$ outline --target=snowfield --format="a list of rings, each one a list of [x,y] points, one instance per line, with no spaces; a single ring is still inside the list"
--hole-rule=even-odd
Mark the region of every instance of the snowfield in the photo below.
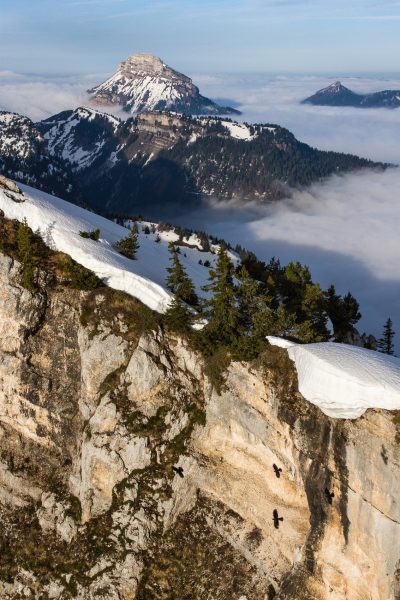
[[[240,124],[235,122],[221,121],[221,123],[229,132],[232,138],[241,140],[246,141],[250,141],[254,139],[258,135],[252,135],[249,126],[244,124]]]
[[[300,393],[310,402],[316,405],[327,415],[334,418],[351,419],[359,418],[368,408],[391,410],[400,409],[400,359],[374,351],[345,344],[329,343],[320,343],[301,345],[271,336],[267,338],[270,343],[287,349],[289,357],[294,361],[298,375]]]
[[[150,233],[146,235],[142,229],[144,224],[138,223],[140,247],[137,254],[137,260],[131,260],[121,255],[113,248],[113,244],[128,234],[128,229],[113,222],[70,203],[19,183],[26,200],[18,204],[4,194],[4,190],[0,187],[0,208],[7,218],[22,221],[25,217],[32,230],[39,230],[45,242],[50,246],[69,255],[76,261],[92,271],[112,288],[126,292],[158,312],[164,312],[169,305],[172,295],[165,286],[166,269],[169,264],[168,241],[178,241],[178,235],[172,231]],[[196,247],[181,246],[180,259],[199,292],[208,279],[208,269],[198,263],[208,261],[214,266],[216,259],[216,254],[199,250],[200,244],[197,236],[193,235],[184,242]],[[98,242],[80,237],[79,231],[90,231],[100,229],[100,238]],[[212,250],[216,252],[217,246],[212,246]],[[232,254],[231,259],[237,260],[236,256]],[[161,239],[157,243],[157,233]]]

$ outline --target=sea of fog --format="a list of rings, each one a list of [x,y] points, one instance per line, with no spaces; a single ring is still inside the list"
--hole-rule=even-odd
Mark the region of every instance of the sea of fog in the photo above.
[[[190,216],[187,222],[193,222],[216,235],[222,235],[233,244],[239,243],[255,252],[261,258],[267,260],[272,256],[279,257],[283,263],[298,260],[309,265],[315,280],[325,287],[333,282],[340,293],[352,292],[360,302],[363,317],[358,328],[379,336],[387,316],[392,318],[397,335],[397,350],[400,351],[400,169],[390,169],[384,173],[371,171],[332,178],[305,191],[297,192],[288,200],[264,207],[249,205],[244,208],[232,204],[214,205],[208,210]],[[301,100],[338,79],[353,91],[369,92],[387,89],[400,89],[400,77],[374,76],[344,77],[336,76],[262,75],[198,76],[195,80],[209,97],[233,100],[243,113],[243,121],[276,123],[291,130],[297,138],[317,148],[349,152],[375,160],[400,164],[400,110],[317,107],[299,104]]]
[[[268,261],[272,256],[279,257],[283,263],[298,260],[309,265],[315,280],[325,287],[333,282],[341,293],[352,292],[359,300],[363,316],[359,328],[379,336],[387,316],[392,317],[397,333],[397,347],[400,352],[400,169],[391,169],[384,173],[371,171],[332,178],[305,191],[295,192],[290,199],[269,206],[224,204],[211,204],[208,208],[184,217],[180,223],[207,231],[253,250],[261,258]],[[301,100],[323,87],[337,80],[356,91],[369,92],[385,89],[400,89],[400,76],[372,75],[368,76],[255,74],[249,75],[215,75],[193,74],[193,78],[203,94],[241,108],[243,121],[275,123],[288,128],[301,140],[317,148],[349,152],[375,160],[400,164],[400,110],[316,107],[299,104]],[[0,109],[13,110],[37,120],[63,110],[87,103],[85,90],[103,79],[104,75],[89,75],[83,78],[51,78],[23,75],[0,71]]]

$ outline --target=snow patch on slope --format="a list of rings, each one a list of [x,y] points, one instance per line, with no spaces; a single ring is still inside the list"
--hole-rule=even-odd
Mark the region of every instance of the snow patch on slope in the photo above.
[[[258,136],[252,134],[248,125],[232,122],[226,121],[222,121],[221,123],[229,132],[232,138],[241,140],[246,141],[250,141]]]
[[[167,232],[158,234],[157,230],[146,235],[139,224],[139,248],[136,261],[125,258],[114,249],[113,244],[128,234],[128,229],[70,203],[27,186],[20,185],[26,200],[19,204],[8,198],[0,188],[0,207],[7,218],[22,221],[25,217],[32,230],[39,230],[46,243],[70,256],[77,262],[91,270],[111,287],[126,292],[158,312],[164,312],[169,305],[172,295],[165,285],[166,269],[169,264],[168,242],[171,237],[178,239],[176,234],[172,235]],[[210,252],[200,252],[197,248],[181,247],[180,259],[199,292],[208,279],[208,269],[198,263],[200,259],[215,265],[216,255]],[[98,228],[101,233],[99,242],[80,237],[79,231],[91,231]]]
[[[333,343],[322,343],[299,345],[274,337],[267,337],[271,344],[287,348],[289,357],[294,361],[298,375],[300,393],[310,402],[316,405],[327,415],[334,418],[354,419],[359,417],[369,408],[392,410],[400,409],[400,359],[373,351],[349,345]]]
[[[43,141],[42,136],[29,119],[14,113],[0,112],[0,154],[6,157],[8,156],[17,157],[23,160],[36,153],[37,145]]]
[[[51,156],[61,156],[62,159],[70,163],[73,170],[78,171],[91,166],[100,155],[106,144],[107,140],[105,133],[98,132],[96,140],[90,144],[83,145],[81,139],[75,137],[79,127],[85,126],[85,122],[89,122],[94,121],[97,117],[109,123],[115,133],[121,122],[120,119],[108,114],[96,110],[83,107],[79,107],[64,119],[56,118],[52,121],[48,119],[46,123],[50,126],[44,136],[48,143],[49,152]],[[116,155],[113,155],[113,161],[116,162]]]

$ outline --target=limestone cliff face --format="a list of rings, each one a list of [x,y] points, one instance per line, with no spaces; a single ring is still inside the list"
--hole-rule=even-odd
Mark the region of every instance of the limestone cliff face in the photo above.
[[[131,599],[187,598],[312,600],[395,600],[400,598],[400,437],[390,413],[372,410],[356,421],[332,421],[297,393],[295,373],[283,349],[272,349],[255,365],[232,363],[223,390],[219,395],[205,376],[202,363],[183,340],[156,329],[137,328],[122,301],[116,303],[109,289],[86,293],[62,289],[42,276],[42,292],[33,296],[20,286],[19,265],[0,253],[0,598]],[[282,521],[273,522],[274,510]]]

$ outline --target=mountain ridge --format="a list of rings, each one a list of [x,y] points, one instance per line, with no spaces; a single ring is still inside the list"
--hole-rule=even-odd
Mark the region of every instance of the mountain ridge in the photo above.
[[[209,117],[196,118],[164,112],[145,112],[125,121],[90,108],[79,108],[61,113],[31,126],[33,137],[41,136],[42,142],[37,156],[46,156],[46,161],[61,166],[71,179],[79,201],[103,214],[145,214],[147,218],[165,219],[200,206],[208,199],[267,202],[282,199],[293,188],[303,188],[332,174],[370,167],[384,168],[388,166],[350,155],[316,150],[298,141],[290,131],[275,124],[247,124]],[[29,164],[21,176],[19,157],[1,156],[4,174],[51,193],[55,189],[46,180],[48,169],[41,173],[36,157],[30,173]],[[12,118],[7,129],[3,128],[4,135],[11,135],[13,124]],[[27,179],[33,172],[37,180]],[[61,189],[57,195],[66,196]]]
[[[350,106],[362,108],[387,108],[394,109],[400,107],[400,90],[385,90],[377,92],[362,94],[354,92],[338,81],[320,90],[313,95],[303,100],[302,104],[310,104],[324,106]]]

